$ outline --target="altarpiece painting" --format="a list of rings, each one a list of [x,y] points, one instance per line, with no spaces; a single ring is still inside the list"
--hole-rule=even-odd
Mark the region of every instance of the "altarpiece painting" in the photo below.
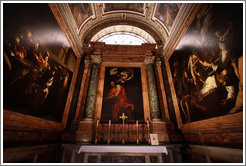
[[[140,68],[134,67],[106,67],[105,72],[104,88],[103,97],[102,109],[101,120],[102,123],[108,123],[109,119],[114,123],[122,123],[119,117],[123,113],[128,117],[126,120],[127,123],[136,123],[136,119],[141,123],[144,119],[143,103],[142,90],[141,76],[141,72]]]

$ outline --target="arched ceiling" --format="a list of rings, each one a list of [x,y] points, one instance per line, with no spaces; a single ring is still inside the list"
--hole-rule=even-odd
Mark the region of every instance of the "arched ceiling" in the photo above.
[[[101,38],[109,34],[111,34],[117,32],[127,32],[135,34],[141,37],[147,41],[149,43],[156,43],[152,36],[150,34],[143,30],[137,27],[126,25],[116,25],[112,26],[105,28],[100,31],[95,35],[92,37],[91,41],[93,42],[97,41]]]
[[[124,32],[128,32],[136,34],[144,38],[150,43],[156,43],[157,47],[163,49],[169,40],[172,33],[172,31],[177,31],[177,25],[182,22],[183,18],[188,16],[188,14],[184,14],[189,4],[173,3],[60,3],[55,5],[60,16],[55,16],[60,22],[66,22],[62,24],[67,26],[67,33],[69,33],[71,37],[70,37],[79,48],[80,52],[84,46],[89,46],[90,41],[97,41],[101,37],[110,33],[117,32],[123,29]],[[55,15],[57,15],[54,11],[54,5],[53,7],[53,11]]]

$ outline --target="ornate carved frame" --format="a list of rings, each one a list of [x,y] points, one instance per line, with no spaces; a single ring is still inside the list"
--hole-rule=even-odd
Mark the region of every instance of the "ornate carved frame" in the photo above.
[[[150,121],[151,114],[150,116],[150,111],[149,96],[148,91],[147,78],[146,67],[144,63],[140,63],[133,62],[135,63],[127,62],[129,63],[121,62],[113,62],[115,63],[109,62],[102,62],[99,75],[98,86],[96,100],[96,104],[94,114],[94,120],[100,119],[101,115],[102,107],[102,103],[104,87],[105,69],[107,67],[139,67],[141,71],[142,90],[143,102],[144,116],[144,120],[146,123],[148,118]]]

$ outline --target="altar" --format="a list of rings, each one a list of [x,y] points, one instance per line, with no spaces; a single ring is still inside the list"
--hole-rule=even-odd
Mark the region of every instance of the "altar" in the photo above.
[[[70,145],[66,144],[68,145],[63,145],[64,150],[63,155],[63,162],[70,162],[74,163],[78,162],[83,163],[164,163],[181,162],[180,145],[161,145],[157,146],[145,145]],[[66,156],[71,156],[68,158],[64,157]]]
[[[162,163],[162,153],[166,154],[167,156],[168,152],[165,146],[114,146],[99,146],[101,145],[96,146],[84,145],[86,146],[81,146],[78,152],[78,154],[83,152],[85,153],[84,162],[86,163],[90,162],[92,158],[96,159],[96,162],[100,163],[105,161],[108,162],[132,162],[143,163],[141,162],[150,163],[150,159],[155,160],[159,163]]]

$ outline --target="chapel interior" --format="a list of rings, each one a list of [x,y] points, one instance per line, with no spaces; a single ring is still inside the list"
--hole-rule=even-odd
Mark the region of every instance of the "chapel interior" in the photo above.
[[[181,3],[166,3],[161,3],[8,3],[4,2],[2,6],[3,14],[3,42],[1,55],[3,76],[2,77],[2,136],[3,163],[244,163],[244,144],[243,81],[243,26],[244,3]]]

